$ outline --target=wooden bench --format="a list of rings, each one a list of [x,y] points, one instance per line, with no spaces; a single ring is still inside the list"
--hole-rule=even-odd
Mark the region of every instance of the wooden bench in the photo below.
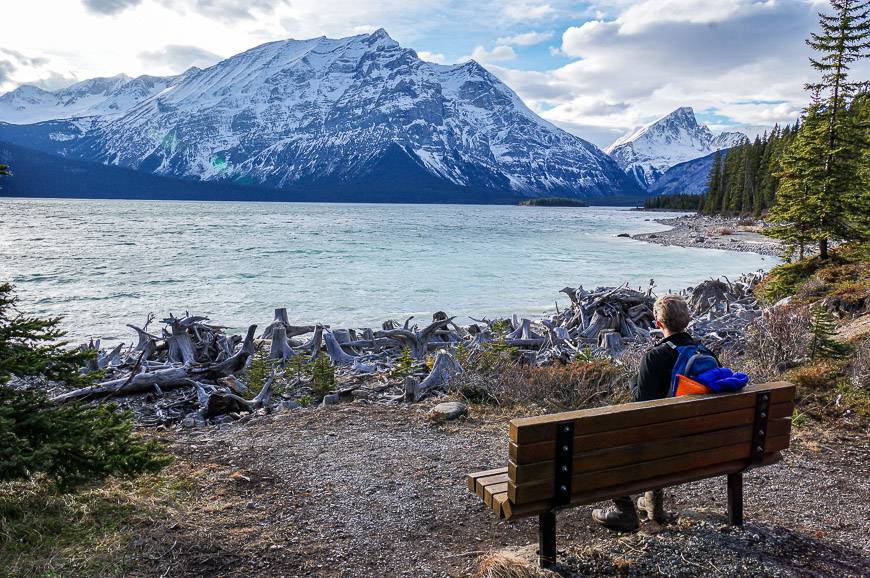
[[[727,475],[728,518],[732,525],[742,525],[742,472],[750,468],[775,463],[781,459],[780,452],[789,446],[795,389],[790,383],[780,382],[753,385],[733,394],[699,395],[634,403],[511,420],[508,466],[469,474],[467,480],[469,490],[476,493],[502,519],[510,520],[539,515],[539,562],[544,567],[552,565],[556,558],[555,511],[716,476]]]

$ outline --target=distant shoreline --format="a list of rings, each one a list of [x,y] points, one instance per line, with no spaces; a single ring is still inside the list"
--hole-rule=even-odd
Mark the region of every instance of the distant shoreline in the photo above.
[[[781,241],[763,235],[760,231],[766,224],[759,222],[748,223],[745,219],[706,216],[693,213],[673,218],[655,218],[650,220],[672,228],[664,231],[629,235],[633,239],[665,246],[675,246],[693,248],[704,248],[753,253],[780,258],[785,248]]]

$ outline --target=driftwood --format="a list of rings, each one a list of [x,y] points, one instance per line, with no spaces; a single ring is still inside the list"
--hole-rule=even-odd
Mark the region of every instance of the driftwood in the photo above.
[[[435,320],[423,329],[419,331],[414,328],[390,329],[377,332],[376,336],[395,340],[399,342],[404,346],[409,348],[414,358],[418,360],[424,360],[427,354],[429,338],[433,336],[436,332],[443,329],[452,322],[453,317]],[[410,322],[410,317],[406,322]]]
[[[273,395],[274,370],[255,399],[245,399],[250,395],[245,371],[258,346],[264,349],[274,366],[285,366],[300,353],[312,361],[322,355],[327,356],[341,385],[332,399],[356,399],[386,403],[416,400],[443,393],[464,370],[452,354],[461,345],[471,363],[480,358],[493,343],[517,349],[516,358],[531,365],[568,363],[578,355],[620,356],[624,350],[648,346],[659,336],[653,315],[654,281],[647,287],[563,288],[570,302],[539,321],[513,316],[507,319],[472,319],[476,323],[459,327],[443,310],[433,314],[431,323],[420,329],[411,318],[384,321],[381,328],[332,328],[327,324],[292,325],[287,308],[276,308],[273,320],[256,341],[256,324],[249,327],[245,335],[228,335],[223,327],[211,324],[206,317],[188,315],[165,317],[161,331],[147,330],[154,317],[150,314],[144,326],[128,325],[136,334],[135,344],[103,350],[98,339],[81,347],[98,352],[94,360],[83,371],[102,370],[107,375],[103,382],[56,396],[55,401],[110,399],[123,396],[140,400],[136,410],[144,423],[168,423],[181,421],[201,424],[294,403],[285,394],[289,386],[310,396],[309,380],[300,370],[280,374],[285,381],[292,372],[294,383],[282,382],[281,395]],[[712,347],[733,343],[761,310],[752,292],[761,277],[759,273],[733,280],[710,280],[683,291],[694,314],[689,330]],[[423,362],[436,351],[431,371],[423,370]],[[415,362],[409,367],[403,350],[407,349]]]
[[[417,401],[436,390],[442,390],[446,389],[452,379],[461,374],[463,370],[459,363],[454,358],[454,357],[445,351],[439,351],[432,369],[426,378],[422,382],[418,382],[412,378],[405,381],[405,399],[408,401]]]

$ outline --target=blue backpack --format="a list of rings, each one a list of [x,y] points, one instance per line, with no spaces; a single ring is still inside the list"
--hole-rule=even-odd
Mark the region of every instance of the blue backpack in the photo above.
[[[698,343],[684,346],[677,346],[668,341],[668,345],[677,352],[678,356],[672,371],[670,392],[668,396],[673,397],[677,394],[678,376],[682,375],[690,379],[694,380],[702,374],[712,369],[720,368],[720,364],[714,355],[704,346]]]

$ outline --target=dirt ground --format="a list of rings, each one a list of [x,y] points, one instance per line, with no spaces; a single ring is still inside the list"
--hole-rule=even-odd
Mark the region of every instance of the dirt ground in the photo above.
[[[137,564],[141,576],[469,576],[481,554],[508,548],[532,558],[537,544],[536,520],[501,521],[465,488],[464,474],[506,463],[506,417],[472,410],[470,417],[442,425],[429,421],[426,404],[389,408],[356,402],[337,406],[285,412],[240,423],[183,432],[173,445],[181,460],[173,467],[193,478],[194,497],[187,510],[157,521],[133,547],[149,553]],[[870,451],[866,434],[816,431],[796,431],[792,449],[781,463],[749,473],[745,478],[745,528],[736,530],[725,525],[725,478],[707,480],[670,490],[666,503],[679,517],[664,528],[647,522],[637,534],[619,535],[595,526],[590,520],[591,507],[576,508],[558,515],[558,540],[562,575],[711,576],[870,576]]]

